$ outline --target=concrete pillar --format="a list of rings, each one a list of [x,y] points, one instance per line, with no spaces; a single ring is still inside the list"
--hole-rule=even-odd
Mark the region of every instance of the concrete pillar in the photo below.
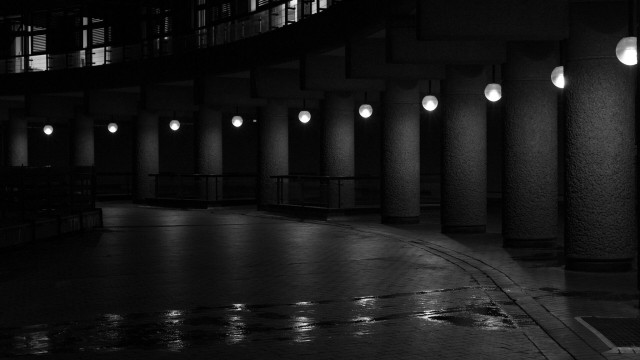
[[[489,79],[486,66],[448,66],[444,91],[445,116],[443,125],[442,152],[441,224],[443,233],[480,233],[486,231],[487,207],[487,110],[484,89]]]
[[[261,209],[267,205],[276,202],[276,191],[275,180],[269,177],[279,175],[288,175],[289,170],[288,159],[288,109],[284,100],[269,99],[267,105],[261,108],[260,116],[258,120],[259,128],[258,180],[258,208]]]
[[[8,122],[7,147],[7,160],[6,162],[8,166],[28,166],[28,135],[27,126],[28,122],[25,116],[12,115]]]
[[[503,86],[503,99],[505,119],[503,132],[504,148],[503,156],[504,160],[502,230],[505,247],[554,247],[557,234],[558,201],[557,140],[557,106],[559,89],[554,86],[550,80],[550,73],[559,63],[558,43],[540,42],[521,42],[508,44]]]
[[[93,166],[95,162],[94,157],[94,121],[92,117],[85,114],[80,114],[72,121],[73,125],[72,162],[72,166]]]
[[[139,110],[138,117],[135,126],[136,131],[135,140],[134,164],[135,168],[135,187],[134,202],[144,202],[147,198],[151,198],[155,196],[155,189],[154,178],[148,175],[159,172],[159,156],[158,123],[158,114],[146,110]]]
[[[223,170],[222,123],[222,113],[219,109],[215,109],[201,105],[196,115],[196,127],[195,131],[196,141],[196,173],[205,174],[222,174]],[[222,179],[208,178],[208,188],[206,186],[207,181],[203,180],[204,185],[201,197],[210,200],[222,200]]]
[[[383,223],[419,223],[420,207],[420,102],[419,89],[417,81],[388,81],[383,97],[382,150],[381,206]]]
[[[355,173],[354,120],[354,99],[352,94],[347,92],[326,92],[324,106],[324,120],[322,150],[322,169],[324,176],[352,177]],[[328,196],[328,206],[334,208],[349,208],[355,206],[354,180],[336,182],[338,181],[329,181]]]
[[[636,67],[625,66],[616,59],[615,52],[617,41],[628,34],[627,23],[628,10],[626,1],[603,1],[599,2],[578,2],[570,4],[570,33],[565,70],[567,84],[565,89],[566,125],[565,154],[566,158],[565,181],[566,216],[565,221],[565,249],[567,269],[593,271],[622,271],[630,269],[634,255],[634,241],[636,237],[636,204],[634,150],[635,133],[634,122],[635,111]]]

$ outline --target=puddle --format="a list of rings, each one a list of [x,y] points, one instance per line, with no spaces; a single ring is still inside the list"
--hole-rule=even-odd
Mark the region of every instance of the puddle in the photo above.
[[[600,301],[632,301],[638,299],[638,294],[616,293],[601,291],[572,291],[562,290],[555,288],[547,287],[539,288],[539,290],[551,293],[554,296],[572,297],[579,298],[583,298],[591,300]]]
[[[411,322],[411,327],[417,322],[434,327],[451,326],[468,327],[480,330],[510,330],[518,328],[518,323],[486,296],[478,296],[493,288],[466,288],[433,290],[417,292],[313,302],[308,301],[291,304],[266,304],[258,305],[238,304],[216,307],[199,307],[189,310],[170,310],[152,313],[104,314],[91,321],[36,325],[18,328],[0,328],[0,356],[43,355],[52,355],[64,353],[101,353],[130,349],[165,350],[178,352],[185,348],[223,344],[231,345],[261,341],[286,341],[294,343],[308,343],[322,338],[329,330],[333,335],[356,337],[372,336],[388,330],[388,326],[402,326]],[[454,306],[443,306],[448,303],[460,303]],[[452,295],[453,290],[461,292]]]

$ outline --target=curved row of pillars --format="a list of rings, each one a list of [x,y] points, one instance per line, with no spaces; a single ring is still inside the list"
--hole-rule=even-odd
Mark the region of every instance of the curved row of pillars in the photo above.
[[[565,135],[565,249],[568,270],[625,270],[631,267],[637,233],[635,145],[635,69],[619,64],[612,50],[625,29],[615,25],[624,22],[625,11],[616,3],[572,3],[570,34],[565,69],[567,84],[564,96],[566,116]],[[504,129],[503,234],[505,246],[547,246],[554,243],[558,229],[558,131],[557,126],[558,96],[549,79],[550,70],[559,63],[558,43],[509,43],[504,71]],[[487,146],[486,101],[481,93],[489,78],[487,66],[448,66],[442,100],[445,110],[442,132],[442,232],[484,232],[487,224]],[[383,223],[413,223],[419,221],[420,209],[419,90],[417,81],[388,81],[383,97],[381,202]],[[270,99],[261,112],[259,143],[259,207],[272,202],[275,194],[270,176],[288,174],[288,125],[286,101]],[[328,93],[325,102],[325,123],[323,149],[323,170],[326,176],[354,176],[353,95],[345,93]],[[157,114],[141,109],[136,128],[137,199],[153,196],[148,174],[158,172]],[[202,107],[198,116],[199,169],[204,172],[222,171],[221,155],[210,155],[221,152],[220,112]],[[17,118],[10,121],[9,156],[11,165],[27,164],[26,141],[26,121]],[[93,142],[88,140],[76,142],[79,163],[88,161]],[[76,127],[76,135],[82,138],[93,136],[89,125]],[[89,124],[86,118],[77,124]]]

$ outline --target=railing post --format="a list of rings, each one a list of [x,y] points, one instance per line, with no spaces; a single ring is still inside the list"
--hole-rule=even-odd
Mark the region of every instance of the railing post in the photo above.
[[[218,181],[219,177],[217,175],[215,178],[215,200],[217,203],[218,199]]]
[[[300,181],[301,187],[301,201],[303,208],[305,205],[305,201],[304,182],[304,178],[301,178],[301,183]]]
[[[338,208],[341,208],[341,179],[338,178]]]
[[[159,193],[159,179],[160,175],[159,174],[155,174],[151,176],[154,176],[155,189],[154,194],[155,192],[155,197],[157,200]]]

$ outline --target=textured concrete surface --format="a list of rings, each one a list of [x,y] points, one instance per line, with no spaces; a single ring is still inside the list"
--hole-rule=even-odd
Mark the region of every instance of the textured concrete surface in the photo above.
[[[84,114],[80,114],[72,121],[73,125],[72,146],[72,164],[75,166],[92,166],[95,164],[94,151],[94,121],[93,117]]]
[[[258,176],[258,206],[262,206],[267,204],[276,200],[276,191],[275,180],[270,178],[272,176],[289,174],[288,123],[288,109],[284,100],[278,100],[270,99],[267,105],[261,108],[260,116],[258,120],[259,130]]]
[[[558,178],[557,163],[558,151],[557,132],[558,89],[550,82],[550,73],[559,61],[559,51],[557,43],[535,42],[509,43],[508,50],[508,60],[504,70],[503,97],[505,119],[504,123],[503,170],[503,235],[506,246],[531,246],[550,245],[554,242],[544,240],[555,239],[557,235],[558,201]]]
[[[636,236],[636,202],[634,160],[635,68],[623,65],[616,59],[614,51],[617,41],[626,34],[626,2],[572,3],[571,30],[568,58],[565,72],[568,80],[566,90],[566,190],[566,226],[568,266],[574,268],[628,268],[634,255],[634,240]]]
[[[383,96],[382,153],[381,201],[382,223],[405,222],[417,222],[420,211],[420,107],[419,88],[416,81],[388,81],[386,90]]]
[[[28,144],[27,119],[22,116],[18,117],[13,115],[9,120],[8,133],[6,137],[7,145],[7,165],[12,166],[22,166],[20,165],[28,166]]]
[[[484,88],[490,79],[484,66],[449,66],[447,70],[447,78],[444,88],[444,100],[445,112],[442,141],[442,183],[441,187],[442,225],[443,232],[483,232],[486,226],[487,186],[487,138],[486,99],[484,95]]]
[[[158,114],[145,110],[140,110],[135,123],[136,131],[134,142],[135,151],[134,152],[135,176],[134,181],[134,199],[140,202],[155,196],[155,189],[154,178],[149,176],[149,174],[157,174],[159,170]]]
[[[324,115],[322,149],[322,175],[327,176],[355,176],[354,112],[354,96],[348,92],[327,92],[324,101]],[[331,182],[329,189],[329,207],[353,207],[355,199],[354,186],[353,181],[345,181],[339,190],[336,182]],[[338,204],[338,191],[340,191],[340,204]]]
[[[499,209],[491,209],[487,234],[446,236],[440,233],[438,208],[420,215],[421,224],[396,226],[379,225],[378,215],[339,219],[332,222],[296,221],[256,211],[252,207],[199,210],[162,209],[103,202],[104,229],[74,237],[30,244],[26,247],[0,251],[0,357],[35,359],[266,359],[274,358],[347,359],[361,358],[398,359],[623,359],[625,355],[604,353],[609,348],[574,319],[578,316],[634,317],[638,315],[635,273],[597,274],[563,271],[561,252],[502,248]]]
[[[222,113],[220,110],[211,108],[206,106],[201,106],[197,112],[196,129],[195,133],[196,141],[196,172],[202,174],[223,174],[223,150],[222,127]],[[208,193],[210,198],[216,193],[216,183],[214,179],[210,177]],[[217,190],[217,195],[221,198],[223,189],[222,181],[218,181]],[[203,186],[202,190],[205,190]]]

